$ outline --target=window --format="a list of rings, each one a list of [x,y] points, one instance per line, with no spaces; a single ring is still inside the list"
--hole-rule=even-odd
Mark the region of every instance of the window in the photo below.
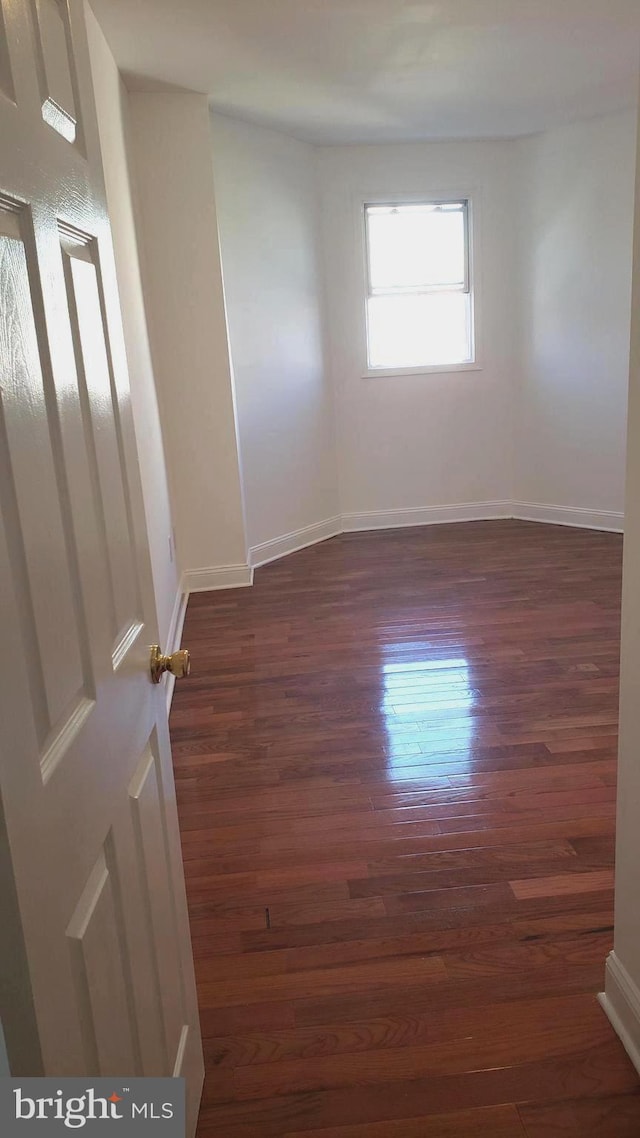
[[[473,313],[469,232],[469,202],[464,200],[365,205],[367,276],[366,320],[368,370],[375,371],[465,366],[474,364]]]

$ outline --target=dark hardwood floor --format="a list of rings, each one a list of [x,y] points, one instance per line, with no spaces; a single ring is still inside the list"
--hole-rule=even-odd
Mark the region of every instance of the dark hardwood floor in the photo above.
[[[640,1131],[639,1080],[596,1000],[611,945],[621,539],[606,533],[505,521],[344,535],[257,570],[254,588],[192,596],[183,641],[192,651],[193,677],[176,690],[171,723],[207,1071],[199,1138],[638,1138]]]

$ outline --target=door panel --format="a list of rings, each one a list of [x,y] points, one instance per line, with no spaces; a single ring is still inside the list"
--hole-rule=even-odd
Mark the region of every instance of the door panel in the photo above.
[[[69,142],[76,142],[78,122],[77,101],[74,92],[76,82],[67,7],[63,0],[32,0],[36,46],[35,59],[38,73],[43,119]]]
[[[10,100],[14,100],[14,89],[10,58],[9,55],[4,16],[0,8],[0,93]]]
[[[25,217],[6,208],[0,212],[0,355],[4,361],[0,421],[5,462],[6,486],[15,563],[13,586],[23,621],[23,633],[31,671],[31,707],[39,743],[43,773],[48,771],[61,746],[82,724],[94,703],[94,688],[86,622],[78,587],[78,574],[71,521],[62,483],[59,443],[51,429],[52,392],[46,390],[31,293],[31,282],[21,230],[26,224]],[[46,669],[44,661],[63,651],[66,666],[62,669]],[[51,604],[52,593],[56,598],[55,606]]]
[[[139,1048],[137,1044],[136,1017],[127,965],[126,933],[122,922],[122,906],[118,902],[119,885],[109,870],[106,849],[102,849],[66,931],[77,1001],[76,1005],[86,1053],[87,1074],[98,1073],[102,1076],[119,1075],[124,1071],[140,1073]],[[105,846],[112,840],[110,834]]]
[[[81,3],[76,0],[0,0],[6,42],[0,38],[0,130],[3,141],[0,199],[0,622],[4,634],[0,683],[0,820],[8,838],[0,847],[0,875],[10,876],[15,886],[29,987],[19,997],[35,1010],[37,1036],[28,1055],[23,1044],[16,1074],[87,1075],[183,1074],[187,1081],[190,1134],[195,1128],[203,1066],[164,693],[149,681],[149,647],[158,638],[126,366]]]
[[[164,815],[162,783],[158,760],[154,751],[157,744],[153,740],[146,749],[130,786],[130,797],[142,891],[148,900],[147,917],[150,943],[153,947],[154,973],[157,982],[158,1002],[162,1009],[167,1074],[171,1074],[174,1069],[182,1032],[187,1017],[183,986],[173,979],[181,975],[176,907],[171,876],[171,862],[166,822]],[[154,889],[154,875],[163,873],[163,889]]]
[[[134,637],[142,629],[140,591],[135,556],[135,547],[129,490],[123,478],[124,449],[119,420],[116,393],[113,384],[97,251],[94,241],[79,234],[72,237],[68,229],[62,243],[64,271],[77,374],[89,459],[94,481],[94,509],[104,544],[105,562],[109,583],[108,596],[113,643],[112,658],[114,669],[119,666]]]

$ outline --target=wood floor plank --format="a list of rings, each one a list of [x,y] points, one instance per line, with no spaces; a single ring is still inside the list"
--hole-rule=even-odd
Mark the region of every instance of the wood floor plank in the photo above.
[[[602,1096],[557,1103],[527,1104],[519,1107],[519,1114],[524,1126],[527,1138],[636,1138],[640,1132],[640,1095],[633,1094]]]
[[[515,933],[513,921],[500,924],[411,931],[405,934],[361,939],[339,939],[314,945],[278,948],[265,948],[261,951],[246,951],[241,954],[220,954],[197,960],[198,972],[202,980],[219,980],[273,975],[332,967],[358,962],[440,954],[445,951],[458,950],[468,946],[477,948],[488,943],[529,939],[526,933]]]
[[[284,1133],[415,1117],[426,1110],[433,1115],[525,1100],[530,1093],[549,1102],[584,1096],[624,1095],[637,1090],[637,1075],[616,1040],[560,1059],[547,1059],[524,1065],[430,1078],[405,1079],[362,1086],[339,1087],[315,1092],[272,1096],[267,1099],[228,1100],[209,1103],[206,1089],[201,1116],[202,1134],[213,1123],[226,1138],[248,1138],[256,1133],[274,1138]]]
[[[516,1108],[510,1105],[477,1109],[396,1121],[351,1126],[309,1131],[287,1134],[284,1138],[527,1138]]]
[[[512,879],[515,871],[522,870],[524,864],[516,859],[511,862],[505,857],[501,862],[473,864],[454,869],[437,868],[430,871],[411,864],[411,858],[397,859],[396,869],[402,872],[378,874],[348,880],[349,893],[352,898],[433,890],[496,883],[507,880],[513,885]],[[560,855],[550,856],[543,861],[530,858],[526,866],[527,882],[532,880],[548,882],[560,876],[564,878],[584,877],[592,867],[592,858],[583,859],[574,852],[573,856],[562,851]],[[590,888],[586,883],[580,880],[572,890],[567,882],[565,890],[569,894]],[[591,892],[595,888],[610,887],[609,878],[603,877],[597,887],[594,878],[590,879]],[[538,893],[532,892],[531,896],[548,896],[549,885],[540,885]],[[551,867],[564,870],[562,874],[548,875]]]
[[[200,1010],[201,1029],[205,1041],[211,1037],[226,1035],[230,1036],[239,1035],[251,1030],[277,1031],[295,1026],[295,1005],[290,1001],[272,1002],[265,1003],[247,1003],[223,1007],[209,1008],[201,1003]]]
[[[250,929],[241,933],[244,951],[267,951],[280,948],[300,948],[354,940],[385,937],[422,931],[460,930],[463,936],[464,931],[506,920],[515,922],[530,919],[573,915],[577,912],[599,914],[594,920],[606,925],[602,915],[605,910],[610,924],[613,919],[611,890],[601,893],[592,893],[517,901],[508,890],[510,901],[501,908],[490,898],[491,903],[459,905],[448,909],[443,906],[430,908],[421,894],[411,911],[366,919],[336,920],[266,929]],[[194,922],[194,926],[213,935],[217,928],[216,919]]]
[[[509,1003],[447,1008],[440,1011],[436,1019],[429,1011],[385,1016],[338,1025],[331,1024],[302,1028],[263,1031],[208,1039],[205,1051],[212,1065],[232,1067],[266,1065],[294,1060],[309,1060],[381,1050],[456,1043],[465,1039],[467,1046],[479,1040],[488,1047],[481,1062],[486,1066],[491,1045],[507,1046],[518,1031],[522,1034],[523,1024],[532,1037],[544,1037],[554,1016],[563,1023],[564,1041],[557,1035],[551,1046],[564,1049],[570,1036],[580,1043],[588,1032],[593,1040],[607,1038],[608,1028],[602,1012],[591,993],[555,997],[517,1000]],[[453,1047],[451,1054],[460,1058],[463,1054]]]
[[[204,1007],[221,1007],[253,1002],[264,1002],[268,999],[289,1000],[304,998],[311,995],[332,996],[341,991],[351,994],[371,989],[379,991],[398,985],[414,983],[424,985],[436,984],[447,976],[441,957],[420,955],[414,958],[385,959],[332,968],[280,974],[250,979],[219,981],[201,981],[199,988],[200,1004]]]
[[[343,535],[256,570],[254,588],[192,595],[183,638],[192,651],[192,681],[176,687],[170,724],[207,1072],[198,1138],[607,1138],[640,1134],[640,1082],[595,998],[612,941],[621,539],[616,535],[511,520]]]
[[[504,977],[499,992],[495,973],[473,980],[459,978],[427,989],[423,986],[399,988],[392,992],[356,994],[340,998],[331,997],[300,999],[295,1006],[295,1021],[298,1026],[338,1024],[362,1020],[372,1016],[429,1012],[438,1016],[448,1009],[459,1007],[469,1000],[477,1001],[485,1006],[503,1002],[512,1002],[532,996],[555,996],[574,993],[593,994],[601,983],[602,969],[600,964],[568,968],[552,962],[522,975]]]
[[[614,884],[614,875],[612,870],[600,870],[569,875],[564,874],[547,877],[535,877],[510,882],[510,887],[518,900],[540,897],[573,894],[580,892],[595,892],[609,889],[613,890]]]

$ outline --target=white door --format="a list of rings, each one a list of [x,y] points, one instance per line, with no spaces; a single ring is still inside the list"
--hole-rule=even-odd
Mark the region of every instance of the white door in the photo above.
[[[150,569],[81,0],[1,0],[0,41],[0,735],[0,886],[3,890],[1,949],[9,990],[2,1015],[16,1074],[85,1075],[183,1074],[186,1078],[193,1130],[202,1081],[202,1055],[164,696],[149,680],[149,647],[157,638]]]

